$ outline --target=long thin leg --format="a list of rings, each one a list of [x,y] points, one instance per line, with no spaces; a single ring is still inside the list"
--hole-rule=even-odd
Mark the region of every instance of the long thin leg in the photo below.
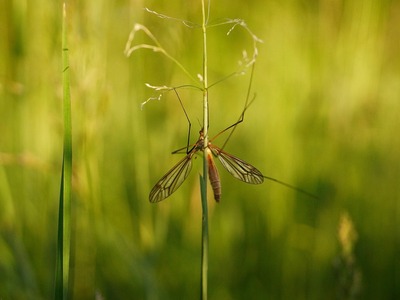
[[[175,87],[174,90],[174,91],[177,96],[178,99],[185,115],[188,122],[188,135],[187,140],[186,153],[187,155],[190,151],[189,150],[190,139],[191,127],[191,123],[187,113],[185,109],[178,93]]]
[[[250,97],[252,82],[254,70],[254,64],[253,64],[251,69],[250,80],[245,103],[244,108],[237,122],[229,126],[220,132],[209,141],[213,141],[214,140],[223,133],[232,128],[232,129],[222,146],[221,149],[224,149],[226,145],[236,128],[236,126],[244,121],[244,115],[249,106],[251,105],[255,98],[255,95],[249,102]]]

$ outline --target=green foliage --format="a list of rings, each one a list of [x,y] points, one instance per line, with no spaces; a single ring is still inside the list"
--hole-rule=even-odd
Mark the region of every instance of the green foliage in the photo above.
[[[256,99],[227,145],[226,150],[256,166],[265,174],[296,185],[319,196],[319,200],[311,199],[273,183],[254,186],[239,182],[218,165],[222,182],[221,204],[209,203],[209,299],[332,299],[336,297],[367,299],[394,299],[400,296],[399,267],[399,216],[400,141],[396,133],[399,129],[400,61],[398,48],[399,8],[394,1],[286,1],[212,2],[211,19],[242,17],[264,42],[260,47],[253,83]],[[122,52],[132,25],[138,21],[157,34],[160,43],[194,75],[201,72],[201,33],[176,22],[160,19],[142,10],[142,4],[166,15],[201,23],[200,3],[167,1],[141,4],[130,1],[100,1],[76,1],[69,4],[69,41],[74,159],[72,185],[72,297],[83,299],[101,297],[112,299],[146,298],[153,299],[195,298],[199,293],[199,276],[201,229],[201,210],[198,177],[201,167],[200,159],[195,160],[191,176],[173,196],[157,205],[149,205],[148,194],[152,186],[181,157],[169,153],[186,144],[187,124],[174,93],[165,94],[161,100],[148,102],[141,111],[140,104],[155,93],[143,84],[175,86],[192,83],[177,66],[158,53],[142,51],[127,59]],[[59,178],[63,140],[61,36],[61,4],[54,1],[2,1],[0,7],[0,299],[47,299],[53,296],[54,282]],[[233,77],[210,89],[210,136],[236,121],[243,107],[248,85],[247,75]],[[209,83],[215,82],[235,70],[249,39],[243,31],[236,30],[226,37],[229,27],[209,30]],[[180,94],[193,124],[192,140],[197,139],[198,121],[202,119],[201,92],[183,89]],[[352,228],[348,239],[342,237],[343,222]],[[225,140],[222,135],[214,143],[221,146]]]

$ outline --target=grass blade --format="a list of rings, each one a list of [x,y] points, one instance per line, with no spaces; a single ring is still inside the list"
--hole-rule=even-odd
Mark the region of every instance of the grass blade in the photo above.
[[[68,295],[69,277],[70,247],[70,233],[71,231],[70,224],[72,169],[72,135],[71,112],[70,86],[69,69],[69,63],[67,43],[66,32],[66,7],[64,2],[63,11],[62,34],[62,50],[63,72],[63,110],[64,126],[63,149],[63,158],[60,189],[59,209],[58,232],[57,255],[56,267],[55,292],[54,299],[67,299]]]

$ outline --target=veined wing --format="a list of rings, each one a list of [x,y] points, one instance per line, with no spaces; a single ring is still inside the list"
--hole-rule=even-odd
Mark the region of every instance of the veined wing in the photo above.
[[[189,174],[191,170],[192,164],[192,157],[196,151],[193,151],[188,154],[179,162],[166,174],[158,181],[149,194],[149,198],[150,202],[155,203],[163,200],[168,197],[177,190],[180,186],[185,180]]]
[[[221,149],[215,146],[210,144],[209,147],[214,155],[218,158],[227,171],[236,178],[244,182],[252,184],[260,184],[264,182],[264,177],[262,173],[256,168],[250,164],[232,155],[227,153]]]

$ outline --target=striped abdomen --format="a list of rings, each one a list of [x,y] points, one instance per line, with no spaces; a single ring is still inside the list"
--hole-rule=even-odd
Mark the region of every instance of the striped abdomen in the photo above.
[[[208,169],[209,179],[213,190],[214,198],[218,203],[221,197],[221,184],[219,174],[215,164],[214,161],[211,151],[208,148],[207,155]]]

